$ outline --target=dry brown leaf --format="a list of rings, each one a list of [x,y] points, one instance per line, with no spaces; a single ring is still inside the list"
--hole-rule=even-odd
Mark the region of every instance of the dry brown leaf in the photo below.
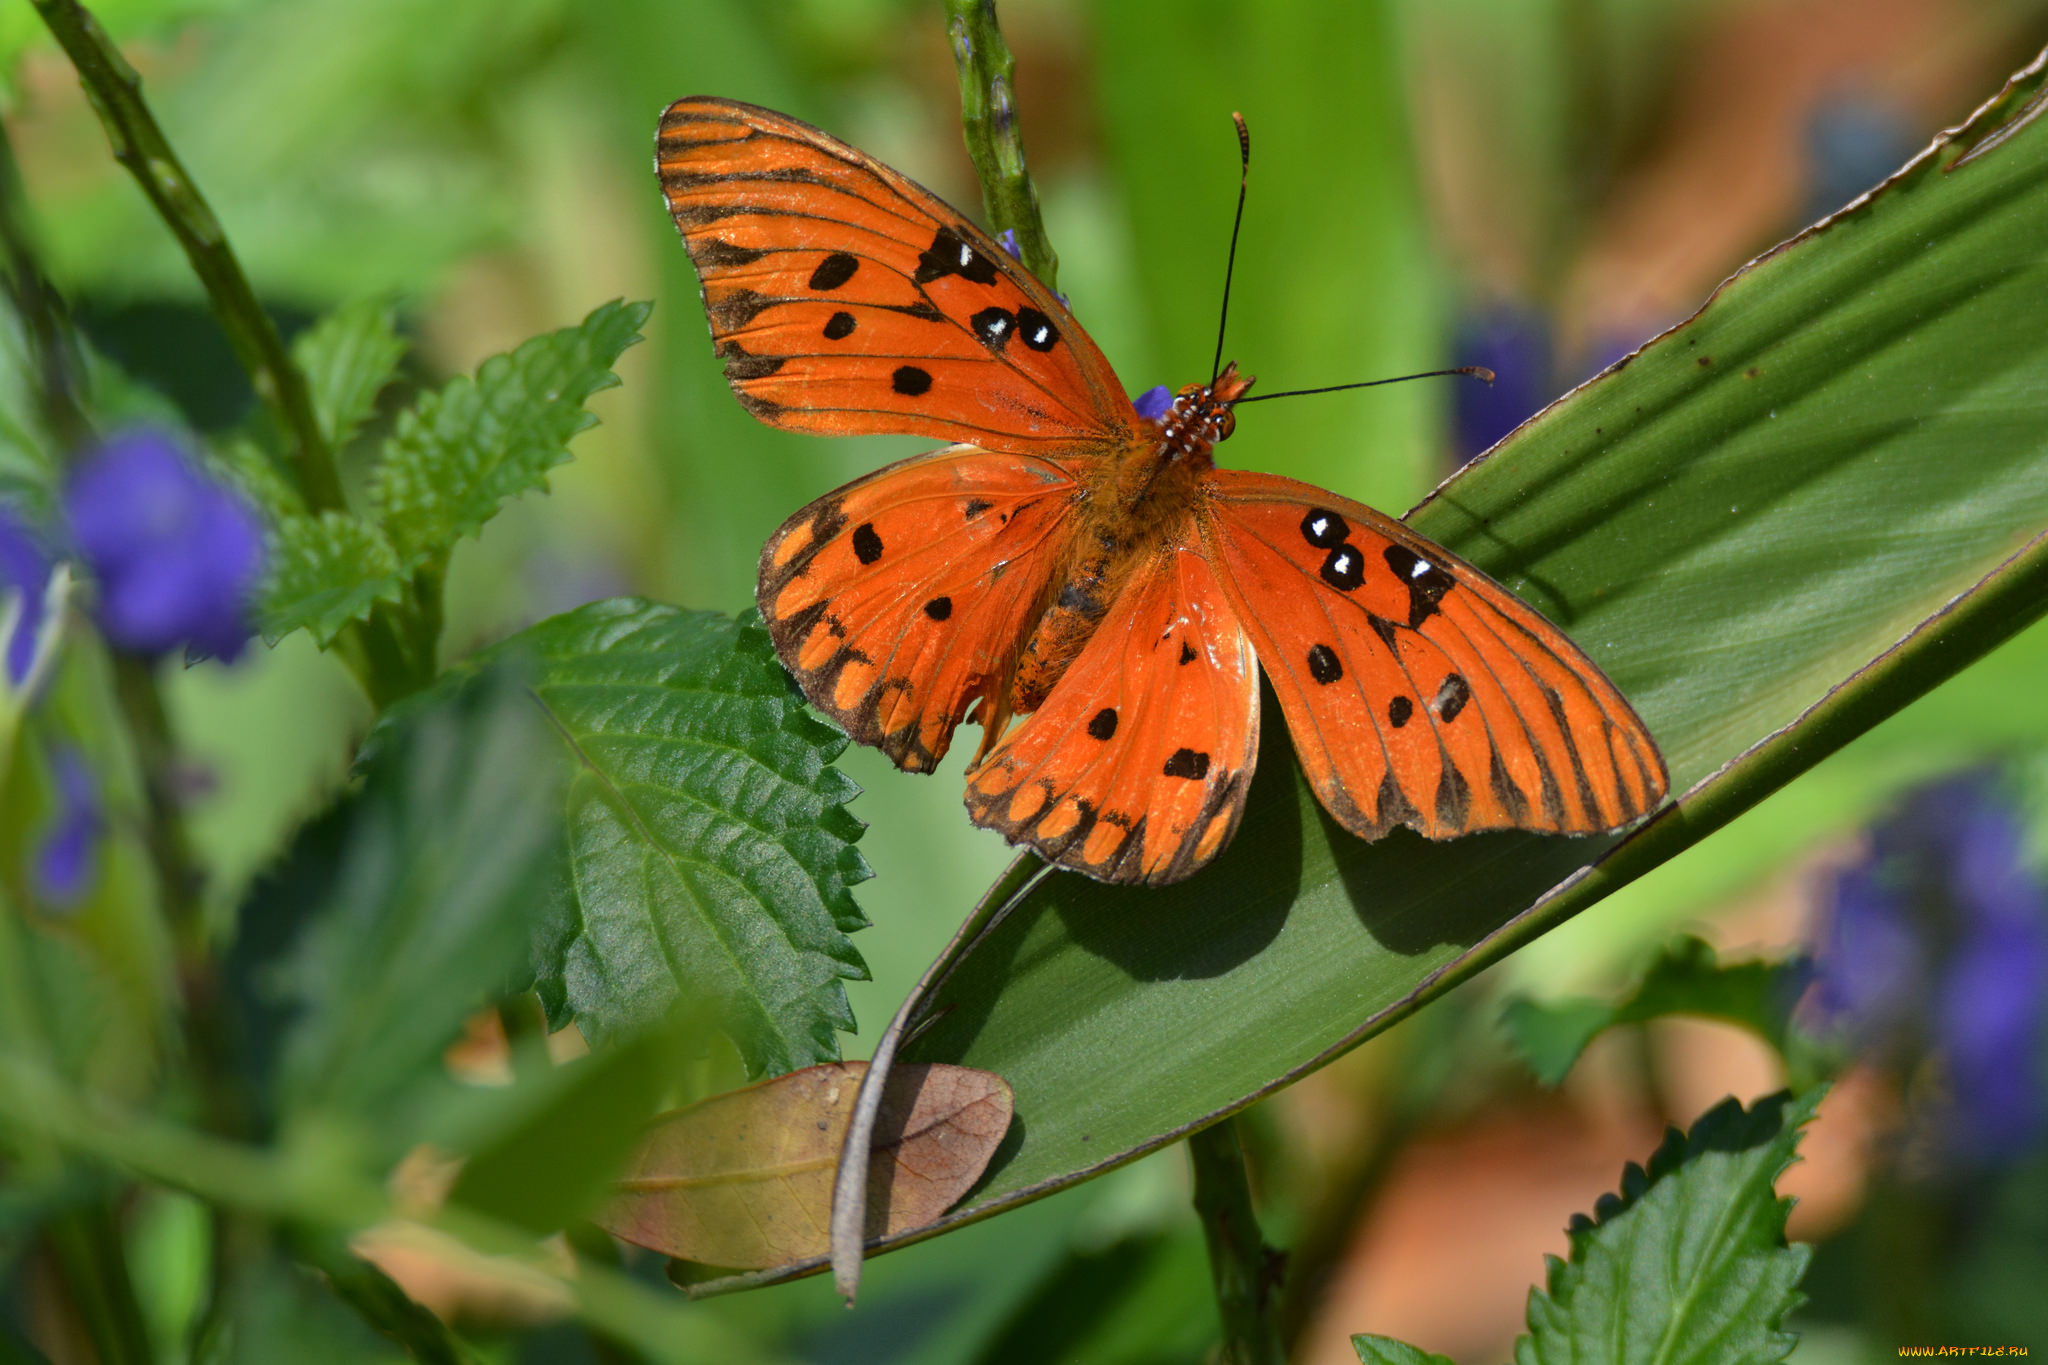
[[[733,1269],[763,1269],[827,1254],[834,1168],[866,1062],[817,1065],[656,1118],[615,1187],[618,1192],[595,1217],[600,1226],[626,1241],[682,1259]],[[961,1197],[983,1171],[1010,1126],[1013,1102],[1009,1086],[994,1073],[940,1063],[896,1065],[884,1088],[871,1157],[865,1239],[897,1234],[931,1222]]]

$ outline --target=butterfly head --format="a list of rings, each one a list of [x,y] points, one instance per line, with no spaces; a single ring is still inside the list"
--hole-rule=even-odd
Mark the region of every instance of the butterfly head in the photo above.
[[[1215,444],[1231,436],[1235,426],[1234,407],[1257,381],[1251,376],[1240,376],[1233,361],[1210,384],[1193,384],[1180,389],[1161,420],[1161,456],[1169,461],[1185,460],[1206,463]]]

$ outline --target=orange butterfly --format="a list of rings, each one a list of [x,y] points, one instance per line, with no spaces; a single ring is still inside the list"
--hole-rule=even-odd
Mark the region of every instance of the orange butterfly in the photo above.
[[[985,233],[920,186],[842,142],[787,116],[725,99],[689,98],[671,105],[660,122],[656,165],[667,203],[699,274],[716,352],[742,405],[771,426],[823,434],[910,433],[957,443],[886,467],[809,504],[772,535],[761,556],[757,600],[779,654],[814,704],[908,771],[932,770],[964,718],[985,727],[965,798],[973,820],[1061,865],[1106,881],[1166,884],[1190,876],[1224,847],[1239,820],[1256,759],[1262,662],[1319,800],[1346,829],[1369,840],[1403,823],[1434,839],[1501,827],[1583,835],[1627,825],[1663,800],[1669,778],[1650,734],[1619,692],[1557,629],[1485,575],[1380,512],[1299,482],[1212,464],[1252,380],[1232,367],[1141,412],[1065,305]]]

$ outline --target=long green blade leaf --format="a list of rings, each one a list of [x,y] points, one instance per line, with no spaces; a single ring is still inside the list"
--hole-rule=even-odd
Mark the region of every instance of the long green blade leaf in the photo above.
[[[1014,1085],[1023,1139],[949,1222],[989,1214],[1153,1149],[1317,1066],[1706,834],[2042,614],[2048,559],[2036,541],[2048,519],[2048,263],[2048,128],[2031,118],[2043,80],[2039,64],[1876,192],[1737,274],[1698,315],[1542,414],[1418,508],[1412,522],[1514,587],[1572,633],[1634,700],[1665,748],[1682,801],[1625,840],[1482,836],[1434,846],[1404,833],[1364,846],[1328,823],[1293,769],[1276,725],[1238,841],[1210,871],[1165,892],[1120,891],[1068,875],[1050,877],[966,963],[943,994],[943,1015],[906,1055],[993,1069]]]

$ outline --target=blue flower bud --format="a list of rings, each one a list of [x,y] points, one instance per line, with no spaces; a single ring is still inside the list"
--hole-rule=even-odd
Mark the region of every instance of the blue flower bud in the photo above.
[[[117,436],[79,460],[65,483],[63,504],[75,544],[98,584],[98,622],[109,641],[123,650],[150,656],[185,647],[231,662],[250,637],[249,604],[262,567],[262,532],[257,516],[235,491],[206,476],[165,434],[142,428]]]
[[[1162,384],[1146,390],[1134,398],[1134,406],[1141,417],[1154,421],[1161,420],[1171,408],[1173,397],[1172,391]]]
[[[39,897],[51,909],[64,910],[76,906],[90,891],[97,865],[97,849],[106,829],[96,777],[78,750],[65,745],[51,755],[58,807],[35,853],[34,876]]]
[[[51,569],[51,562],[36,539],[10,509],[0,505],[0,601],[12,595],[19,602],[12,635],[0,641],[0,665],[10,686],[18,686],[25,680],[34,658],[37,636],[42,623],[46,587]]]

